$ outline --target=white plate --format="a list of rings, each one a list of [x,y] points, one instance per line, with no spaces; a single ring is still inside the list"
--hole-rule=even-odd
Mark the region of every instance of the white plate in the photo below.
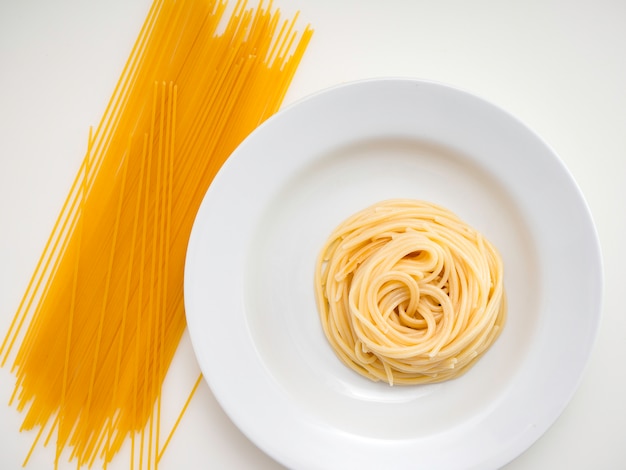
[[[221,406],[236,424],[253,442],[283,465],[299,469],[498,468],[524,451],[554,422],[575,391],[594,340],[599,318],[602,284],[601,261],[596,233],[584,199],[563,164],[541,139],[509,114],[471,94],[440,84],[408,79],[379,79],[348,84],[318,93],[278,113],[255,131],[237,149],[214,180],[201,205],[189,242],[185,278],[185,302],[190,335],[202,372]],[[463,377],[442,384],[394,388],[362,378],[340,363],[326,342],[319,323],[313,288],[314,261],[327,235],[344,218],[377,201],[397,197],[424,199],[446,206],[483,233],[501,250],[510,311],[506,328],[492,349]]]

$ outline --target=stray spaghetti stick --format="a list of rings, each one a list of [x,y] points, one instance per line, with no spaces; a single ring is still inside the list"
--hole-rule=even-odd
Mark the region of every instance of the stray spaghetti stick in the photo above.
[[[174,424],[157,457],[157,462],[160,461],[166,449],[169,444],[174,433],[178,427],[195,393],[203,378],[202,374],[200,374],[197,379],[185,403]]]
[[[34,440],[32,445],[29,450],[22,464],[22,467],[25,467],[30,459],[38,442],[42,435],[45,428],[42,426],[39,430]]]
[[[72,295],[70,307],[69,316],[63,374],[63,384],[61,400],[61,410],[65,407],[66,398],[71,340],[73,327],[73,321],[76,299],[76,291],[77,287],[80,256],[80,251],[83,228],[82,223],[78,226],[78,238],[74,271],[74,275],[72,285]],[[93,140],[93,128],[90,127],[89,132],[88,147],[84,167],[85,169],[81,184],[81,203],[79,206],[79,215],[83,210],[83,202],[86,196],[86,185],[87,175],[89,171],[89,161],[92,150]],[[58,433],[55,458],[55,468],[57,467],[63,446],[68,438],[63,432],[63,417],[57,415],[59,421],[57,434]],[[51,437],[50,435],[47,440]]]
[[[167,154],[164,162],[164,166],[166,174],[164,205],[164,235],[165,247],[169,246],[170,241],[171,223],[171,209],[173,162],[175,135],[175,121],[177,88],[170,82],[169,93],[171,109],[169,110],[167,127],[169,131],[166,143]],[[155,452],[159,452],[161,425],[162,387],[163,383],[160,383],[157,406],[156,433],[156,437]],[[165,317],[167,301],[167,292],[163,292],[162,307],[159,311],[159,322],[160,338],[161,344],[164,340]],[[168,250],[165,250],[164,257],[164,278],[163,282],[167,285],[167,275],[169,267],[169,261]],[[164,375],[163,355],[161,353],[158,363],[160,376]],[[157,455],[155,467],[159,460]]]

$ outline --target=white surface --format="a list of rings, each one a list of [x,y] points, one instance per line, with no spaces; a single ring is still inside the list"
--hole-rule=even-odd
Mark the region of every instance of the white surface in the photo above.
[[[539,437],[561,412],[577,386],[600,321],[601,265],[595,231],[578,190],[550,148],[510,115],[470,94],[438,84],[415,80],[381,79],[355,82],[313,95],[265,122],[233,154],[213,182],[199,210],[189,244],[185,274],[185,301],[189,332],[199,365],[217,400],[243,432],[268,453],[289,467],[316,469],[411,469],[418,454],[422,467],[430,469],[489,469],[509,463]],[[379,201],[395,198],[421,199],[444,205],[486,236],[499,249],[504,262],[508,309],[507,325],[496,343],[464,377],[438,384],[394,388],[358,376],[335,357],[321,329],[312,282],[319,251],[334,228],[349,216]]]
[[[604,256],[605,288],[603,315],[597,341],[582,381],[570,404],[542,438],[505,469],[598,468],[623,468],[626,464],[623,424],[626,420],[626,370],[620,365],[626,355],[626,318],[620,296],[623,280],[626,191],[626,66],[622,50],[626,40],[626,4],[621,1],[548,1],[512,2],[455,0],[450,2],[390,0],[386,1],[277,0],[273,3],[290,12],[299,7],[302,20],[312,23],[316,32],[286,99],[286,104],[323,88],[350,80],[380,76],[410,76],[449,83],[476,93],[521,118],[556,150],[582,188],[596,223]],[[0,331],[5,332],[82,158],[86,144],[88,126],[98,122],[149,5],[147,0],[96,2],[27,0],[19,2],[0,2],[0,258]],[[162,468],[247,468],[276,469],[281,467],[250,443],[225,416],[206,385],[202,385],[162,462]],[[33,438],[17,433],[21,417],[5,405],[12,390],[12,378],[6,369],[0,370],[0,467],[17,469]],[[174,411],[180,406],[198,372],[187,336],[182,343],[168,383]],[[30,468],[50,468],[43,455],[32,461]]]

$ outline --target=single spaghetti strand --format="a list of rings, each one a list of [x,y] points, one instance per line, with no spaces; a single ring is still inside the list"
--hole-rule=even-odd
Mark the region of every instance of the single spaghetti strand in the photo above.
[[[197,379],[193,387],[186,400],[184,405],[179,414],[173,426],[158,455],[158,460],[160,460],[168,446],[174,433],[178,427],[185,413],[203,378],[202,374],[200,374]]]
[[[24,460],[22,464],[22,467],[26,467],[38,442],[42,435],[45,428],[44,426],[41,426]]]
[[[162,364],[161,350],[156,345],[162,345],[164,338],[164,326],[163,317],[166,306],[163,300],[166,296],[164,285],[167,268],[165,258],[167,236],[165,232],[168,222],[167,218],[168,168],[170,141],[171,113],[172,93],[173,83],[169,81],[169,86],[163,81],[163,104],[162,111],[165,117],[162,121],[162,141],[163,147],[160,152],[159,159],[159,166],[162,176],[161,184],[159,192],[160,198],[160,224],[158,230],[160,243],[159,250],[158,264],[160,268],[157,287],[157,296],[155,310],[155,347],[152,366],[154,375],[153,382],[154,392],[156,396],[155,407],[153,414],[155,423],[154,446],[154,453],[151,457],[154,464],[154,469],[158,468],[158,452],[160,439],[161,402],[162,382],[157,379],[162,376],[161,362]]]
[[[155,136],[155,128],[158,86],[156,81],[153,87],[152,112],[152,118],[150,124],[150,136],[148,140],[148,156],[146,189],[144,203],[144,215],[143,224],[144,222],[142,241],[142,258],[141,267],[145,266],[145,259],[147,252],[147,245],[148,208],[150,205],[150,177],[153,155],[153,144]],[[148,371],[148,357],[147,350],[144,358],[142,397],[142,404],[140,412],[142,416],[146,414]],[[143,466],[143,462],[145,439],[145,424],[141,429],[139,464],[140,470]],[[149,345],[151,332],[150,315],[148,315],[148,323],[146,329],[146,344]],[[142,279],[145,279],[144,269],[141,270]],[[141,282],[140,293],[143,293],[143,282]],[[150,295],[150,287],[148,287],[148,303]],[[141,301],[138,309],[142,308]],[[146,349],[149,349],[148,345]]]
[[[135,355],[133,381],[133,389],[131,410],[132,422],[133,427],[131,437],[131,461],[130,468],[133,470],[135,465],[136,433],[139,425],[137,400],[138,394],[139,362],[140,353],[139,350],[139,341],[135,340]],[[140,177],[140,183],[138,195],[138,200],[136,208],[135,219],[138,220],[140,215],[140,208],[142,192],[141,187],[145,177],[147,185],[148,177],[146,170],[146,162],[148,151],[148,134],[145,134],[142,150]],[[144,259],[144,236],[142,231],[140,255],[141,262],[138,285],[138,294],[139,300],[137,304],[136,329],[136,336],[138,337],[141,331],[140,329],[142,284]]]
[[[93,129],[91,126],[89,130],[87,155],[84,167],[85,169],[81,184],[82,199],[78,209],[79,225],[78,240],[76,252],[76,259],[72,284],[72,296],[69,313],[69,322],[68,326],[66,348],[63,371],[63,382],[60,408],[62,411],[65,407],[70,354],[73,320],[75,313],[75,308],[80,260],[80,254],[82,235],[82,214],[83,206],[82,202],[86,196],[86,179],[89,169],[89,159],[92,151],[93,141]],[[59,423],[57,435],[57,441],[54,467],[58,468],[58,462],[64,445],[72,429],[68,429],[67,437],[63,431],[63,417],[59,412]]]
[[[167,309],[167,290],[169,263],[169,253],[170,239],[169,234],[171,227],[171,198],[172,194],[171,189],[173,162],[174,141],[175,111],[175,97],[176,89],[171,81],[168,88],[168,107],[166,130],[167,128],[166,143],[166,156],[164,160],[165,179],[163,204],[164,202],[163,213],[162,239],[164,243],[164,254],[162,275],[162,282],[165,287],[162,291],[162,299],[161,306],[159,310],[159,331],[160,335],[159,340],[160,344],[165,344],[165,317]],[[158,465],[158,457],[160,442],[161,420],[162,390],[162,381],[159,384],[159,392],[157,398],[157,409],[155,449],[155,469]],[[159,376],[164,376],[164,366],[163,355],[162,353],[157,356],[158,360]]]
[[[162,197],[162,170],[163,152],[164,144],[166,83],[162,82],[160,88],[159,123],[159,130],[156,167],[155,198],[154,203],[154,219],[152,231],[153,235],[151,277],[151,284],[148,313],[149,313],[149,322],[154,324],[151,357],[152,360],[147,363],[147,367],[151,372],[150,381],[151,395],[155,395],[157,364],[156,357],[158,357],[158,343],[157,339],[159,336],[157,319],[159,315],[159,305],[160,295],[159,291],[160,277],[159,272],[156,268],[161,264],[159,262],[160,250],[158,249],[160,241],[159,239],[162,214],[161,211],[160,197]],[[147,454],[148,458],[147,463],[148,468],[151,468],[153,443],[155,423],[155,413],[150,413],[149,425],[148,449]]]

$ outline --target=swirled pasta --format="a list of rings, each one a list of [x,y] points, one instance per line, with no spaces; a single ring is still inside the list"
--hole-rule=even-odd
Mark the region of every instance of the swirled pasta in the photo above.
[[[462,375],[485,353],[498,337],[505,323],[506,309],[502,261],[497,251],[482,235],[445,208],[424,201],[397,199],[378,203],[351,216],[334,230],[319,254],[315,275],[316,298],[322,326],[327,339],[339,358],[353,370],[375,381],[382,380],[392,385],[442,382]]]

